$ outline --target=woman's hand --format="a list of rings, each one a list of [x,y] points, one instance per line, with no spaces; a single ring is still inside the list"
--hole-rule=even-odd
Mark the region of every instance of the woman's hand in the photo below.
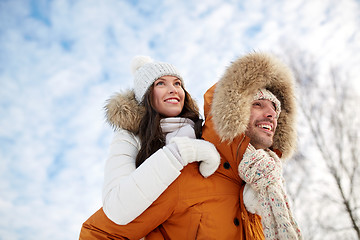
[[[220,156],[218,152],[213,144],[207,141],[198,139],[193,139],[186,137],[174,137],[170,140],[170,144],[175,143],[177,147],[184,166],[189,163],[196,162],[200,162],[199,170],[201,174],[205,177],[212,175],[217,169],[220,163]]]

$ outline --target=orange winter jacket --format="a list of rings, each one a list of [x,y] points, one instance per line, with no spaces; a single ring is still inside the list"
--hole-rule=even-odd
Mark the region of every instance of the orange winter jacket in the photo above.
[[[140,239],[146,235],[146,239],[207,239],[225,240],[234,239],[238,240],[247,239],[264,239],[262,230],[260,217],[249,213],[245,210],[242,200],[242,193],[244,182],[239,178],[237,167],[249,142],[248,138],[242,135],[230,142],[220,142],[219,138],[213,129],[211,117],[207,116],[203,131],[203,138],[213,143],[217,148],[221,156],[221,164],[219,168],[212,176],[205,178],[198,172],[198,163],[189,164],[183,169],[181,174],[148,209],[128,225],[118,225],[110,221],[101,209],[94,214],[83,224],[80,235],[80,239]],[[214,86],[205,95],[205,115],[209,112]]]
[[[249,143],[250,139],[245,134],[241,134],[234,138],[231,142],[227,141],[221,141],[220,137],[217,132],[216,133],[211,113],[212,103],[214,94],[217,84],[214,84],[204,95],[204,105],[205,123],[202,132],[202,138],[214,144],[221,157],[221,163],[219,168],[215,174],[226,176],[231,181],[235,181],[240,188],[239,203],[240,207],[241,223],[244,229],[242,239],[265,239],[261,223],[261,217],[255,214],[252,214],[246,211],[243,200],[243,190],[246,183],[238,176],[238,166]]]

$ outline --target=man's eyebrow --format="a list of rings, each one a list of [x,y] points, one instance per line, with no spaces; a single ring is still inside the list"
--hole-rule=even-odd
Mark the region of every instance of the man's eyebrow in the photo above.
[[[272,101],[267,99],[256,99],[251,102],[254,103],[258,101],[259,102],[266,100],[270,101],[271,102],[273,107],[274,107],[275,110],[277,110],[276,104]]]

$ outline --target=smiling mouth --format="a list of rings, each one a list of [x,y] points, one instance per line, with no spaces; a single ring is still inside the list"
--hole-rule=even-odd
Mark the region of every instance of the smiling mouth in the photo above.
[[[257,127],[270,131],[272,131],[273,127],[271,125],[267,124],[261,124],[257,125]]]
[[[165,102],[172,103],[177,103],[181,101],[179,99],[171,98],[170,99],[166,99]]]

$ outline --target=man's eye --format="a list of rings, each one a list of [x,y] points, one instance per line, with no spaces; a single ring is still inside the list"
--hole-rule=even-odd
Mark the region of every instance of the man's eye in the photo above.
[[[261,106],[261,103],[257,102],[253,103],[253,106]]]

